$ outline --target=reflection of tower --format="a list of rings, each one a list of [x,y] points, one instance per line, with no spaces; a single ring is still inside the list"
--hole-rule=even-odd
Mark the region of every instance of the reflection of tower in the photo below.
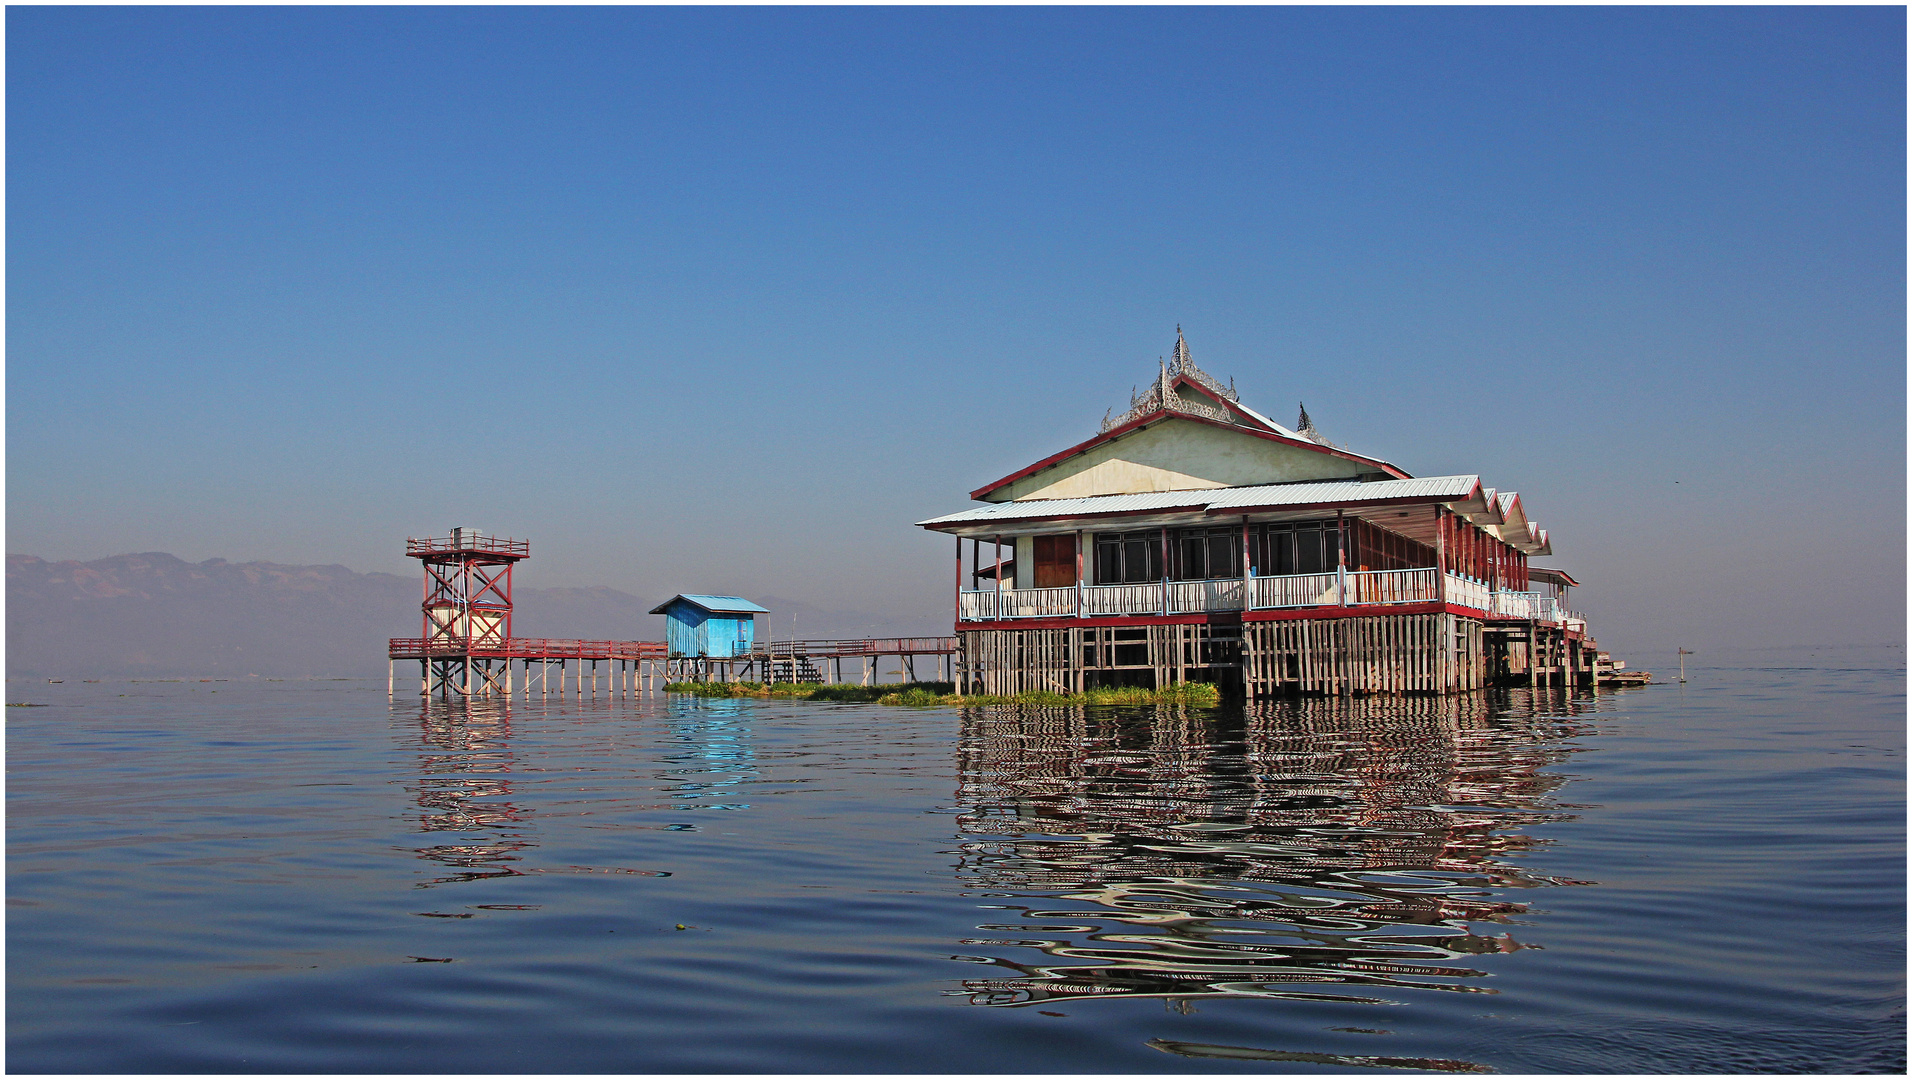
[[[421,859],[450,868],[449,875],[422,882],[421,886],[515,875],[519,852],[533,845],[524,833],[524,813],[513,801],[510,710],[505,702],[479,704],[467,703],[425,704],[418,717],[419,777],[412,792],[419,808],[418,829],[423,834],[457,833],[457,839],[416,849]]]
[[[427,696],[452,688],[470,696],[475,673],[482,691],[506,689],[500,683],[509,666],[508,658],[474,657],[473,652],[503,650],[511,636],[511,575],[516,562],[528,557],[528,542],[486,536],[473,529],[453,528],[449,538],[407,539],[407,555],[419,559],[424,567],[423,650],[428,657]]]

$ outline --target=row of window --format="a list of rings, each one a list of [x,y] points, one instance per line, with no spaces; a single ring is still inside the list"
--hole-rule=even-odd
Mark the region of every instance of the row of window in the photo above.
[[[1434,566],[1437,558],[1432,547],[1362,519],[1349,518],[1344,529],[1335,519],[1254,525],[1248,527],[1246,558],[1255,576],[1331,573],[1340,563],[1342,543],[1346,544],[1346,566],[1358,570],[1394,570]],[[1094,584],[1146,583],[1164,579],[1191,580],[1242,577],[1244,535],[1240,525],[1169,529],[1165,554],[1162,529],[1095,533],[1083,570]],[[1076,534],[1066,533],[1033,537],[1034,585],[1038,588],[1073,586],[1078,576]]]
[[[1141,583],[1163,579],[1193,580],[1242,576],[1243,537],[1240,525],[1168,531],[1170,564],[1164,574],[1161,530],[1095,534],[1094,582],[1098,584]],[[1330,520],[1250,526],[1246,554],[1256,576],[1332,572],[1339,563],[1341,536],[1336,520]],[[1389,562],[1426,558],[1410,565],[1432,565],[1431,550],[1395,534],[1370,527],[1349,539],[1369,542],[1350,553],[1350,565],[1381,568],[1379,555],[1391,555]],[[1384,553],[1381,542],[1385,536],[1387,544],[1397,550]]]

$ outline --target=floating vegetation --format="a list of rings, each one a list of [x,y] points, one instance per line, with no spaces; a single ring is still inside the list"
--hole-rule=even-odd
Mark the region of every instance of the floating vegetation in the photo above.
[[[917,695],[917,699],[900,703],[919,704],[939,704],[954,691],[954,684],[945,682],[927,682],[878,685],[798,683],[738,682],[676,682],[664,686],[667,692],[710,697],[726,697],[785,698],[818,701],[895,704],[900,702],[885,700],[911,694]]]
[[[1172,704],[1211,707],[1220,703],[1220,690],[1209,683],[1181,683],[1158,690],[1139,687],[1096,688],[1080,693],[1029,691],[1013,695],[955,694],[953,683],[937,682],[878,685],[729,682],[679,682],[666,685],[666,692],[728,698],[755,697],[915,706],[1054,705],[1125,705]]]

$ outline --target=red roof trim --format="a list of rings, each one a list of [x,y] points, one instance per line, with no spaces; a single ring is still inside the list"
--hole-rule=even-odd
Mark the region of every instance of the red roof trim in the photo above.
[[[1158,409],[1117,428],[1110,430],[1035,463],[970,493],[970,498],[981,501],[987,495],[1045,468],[1162,419],[1177,419],[1206,424],[1225,430],[1237,431],[1273,442],[1305,449],[1373,466],[1397,479],[1412,479],[1408,474],[1389,464],[1349,452],[1307,441],[1287,438],[1260,427],[1245,427],[1163,409]]]

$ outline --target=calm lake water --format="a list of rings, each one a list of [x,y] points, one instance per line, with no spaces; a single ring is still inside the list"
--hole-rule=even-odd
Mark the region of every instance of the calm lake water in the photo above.
[[[670,698],[388,707],[382,682],[8,684],[8,733],[8,1066],[11,1071],[473,1072],[1902,1071],[1905,1066],[1905,670],[1896,663],[1840,666],[1837,660],[1693,672],[1695,682],[1588,696],[1508,692],[1455,701],[1284,704],[1242,709],[957,710]]]

